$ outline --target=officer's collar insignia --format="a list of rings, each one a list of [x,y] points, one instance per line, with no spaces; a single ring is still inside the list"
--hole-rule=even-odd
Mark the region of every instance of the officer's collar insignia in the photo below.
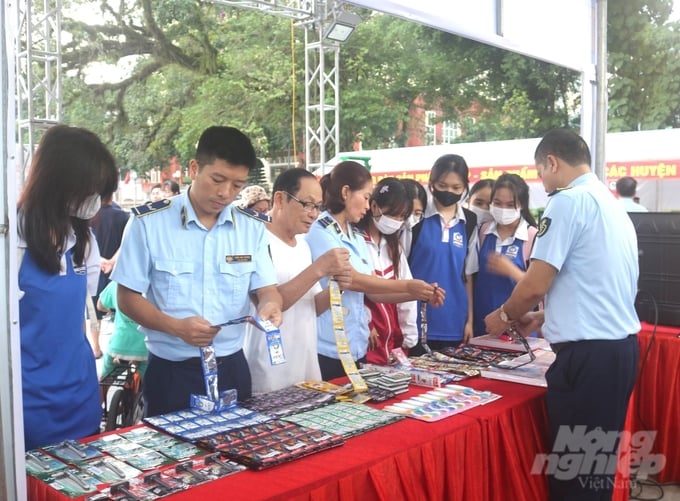
[[[180,213],[181,219],[181,223],[183,228],[186,228],[187,226],[187,211],[186,206],[182,206]]]
[[[166,209],[171,206],[172,202],[168,199],[164,199],[159,201],[153,202],[148,202],[145,204],[132,208],[131,211],[136,217],[140,217],[144,216]]]
[[[537,237],[540,237],[547,233],[551,223],[551,218],[549,217],[542,217],[540,220],[539,224],[539,228],[537,233]]]
[[[548,195],[549,197],[559,193],[563,191],[568,190],[572,188],[572,186],[566,186],[568,187],[558,188],[556,189]]]
[[[329,216],[325,217],[317,220],[317,221],[323,228],[327,228],[327,227],[332,225],[336,232],[336,233],[341,234],[342,230],[336,220]]]

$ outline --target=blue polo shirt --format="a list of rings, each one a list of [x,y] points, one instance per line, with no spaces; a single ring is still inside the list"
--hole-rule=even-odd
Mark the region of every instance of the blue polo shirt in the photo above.
[[[459,203],[457,213],[447,224],[437,210],[431,209],[428,216],[419,223],[421,227],[419,236],[412,246],[409,263],[413,277],[431,283],[436,282],[446,293],[443,306],[435,308],[428,304],[426,308],[428,335],[428,340],[448,342],[457,342],[463,339],[465,326],[468,315],[468,297],[463,276],[475,273],[478,269],[477,252],[477,232],[473,232],[472,237],[469,242],[466,231],[466,216]],[[420,336],[422,334],[421,313],[419,308],[417,321]]]
[[[550,343],[591,339],[617,340],[638,332],[640,325],[634,306],[639,272],[637,240],[633,224],[623,207],[593,173],[587,173],[574,180],[570,186],[551,195],[543,215],[531,259],[544,261],[559,270],[545,298],[545,322],[541,331]]]
[[[249,292],[276,283],[276,276],[268,250],[268,239],[263,222],[251,210],[249,215],[231,204],[222,210],[215,225],[209,230],[199,221],[186,193],[154,204],[156,208],[142,215],[132,218],[126,229],[117,263],[111,279],[130,289],[141,293],[162,312],[176,318],[201,316],[214,325],[249,314]],[[199,349],[174,336],[140,326],[140,331],[146,334],[146,346],[151,353],[166,360],[177,361],[199,356]],[[217,356],[231,355],[242,348],[245,332],[244,324],[223,327],[214,339]]]
[[[487,269],[487,264],[491,255],[496,253],[504,255],[508,259],[520,270],[526,271],[526,262],[530,256],[524,256],[525,244],[529,239],[528,224],[522,217],[514,235],[501,242],[496,223],[492,222],[483,230],[484,234],[480,236],[481,241],[478,252],[479,268],[474,286],[473,298],[474,314],[473,332],[475,336],[487,334],[484,319],[488,314],[496,309],[508,299],[517,283],[509,277],[495,273]]]
[[[347,248],[350,253],[350,263],[357,272],[367,274],[372,274],[372,266],[370,262],[370,257],[363,234],[351,224],[347,235],[343,232],[338,222],[327,212],[323,212],[312,226],[306,237],[314,260],[329,250],[336,248]],[[367,351],[369,331],[368,326],[369,319],[364,303],[364,296],[363,292],[345,291],[342,295],[342,303],[344,311],[345,331],[349,340],[350,348],[353,358],[357,360],[365,356]],[[317,319],[318,345],[317,349],[320,354],[330,358],[338,359],[338,355],[330,310],[326,310]],[[328,277],[323,277],[320,282],[322,287],[327,287]]]

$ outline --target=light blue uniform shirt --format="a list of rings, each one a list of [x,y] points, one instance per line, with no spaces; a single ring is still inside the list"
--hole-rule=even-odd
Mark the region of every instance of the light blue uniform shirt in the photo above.
[[[640,324],[634,307],[639,273],[637,239],[633,224],[622,206],[593,173],[587,173],[575,179],[568,188],[551,195],[543,215],[531,259],[544,261],[556,268],[558,272],[545,298],[545,322],[541,331],[550,343],[591,339],[617,340],[639,332]]]
[[[167,208],[131,218],[124,235],[117,264],[111,279],[130,289],[141,293],[162,312],[176,318],[201,316],[213,324],[218,324],[247,315],[249,311],[249,292],[276,283],[276,276],[268,250],[268,238],[262,221],[247,215],[231,204],[221,211],[214,226],[209,231],[198,219],[186,193],[162,202],[169,204]],[[199,348],[186,343],[180,338],[140,326],[140,331],[146,334],[146,346],[151,353],[164,359],[176,361],[199,356]],[[217,356],[231,355],[242,348],[245,332],[244,324],[223,327],[214,339]]]
[[[350,225],[349,236],[345,235],[337,222],[328,212],[323,212],[312,226],[306,237],[314,260],[329,250],[336,248],[347,248],[350,253],[350,263],[357,272],[367,274],[372,274],[372,267],[370,263],[370,257],[363,234]],[[369,320],[367,311],[364,305],[364,293],[352,291],[345,291],[342,295],[342,302],[344,313],[345,331],[348,338],[353,359],[357,360],[365,356],[367,351],[369,333],[368,324]],[[335,341],[332,319],[330,310],[327,310],[317,318],[318,345],[317,349],[320,354],[335,359],[339,358]],[[328,278],[324,277],[320,282],[322,287],[327,287]]]

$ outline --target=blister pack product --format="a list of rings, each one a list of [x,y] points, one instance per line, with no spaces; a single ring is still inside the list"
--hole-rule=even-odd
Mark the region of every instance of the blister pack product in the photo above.
[[[281,420],[276,420],[211,437],[202,441],[201,445],[219,452],[231,459],[254,469],[261,469],[292,460],[342,444],[344,440],[340,436],[326,432],[300,426],[293,423]]]
[[[67,464],[58,459],[47,454],[39,450],[34,450],[26,452],[25,457],[26,470],[28,474],[40,478],[44,478],[53,473],[67,468]]]
[[[76,464],[102,455],[102,453],[95,447],[89,444],[85,444],[72,440],[67,440],[62,442],[41,448],[46,452],[61,459],[65,462],[71,464]]]
[[[302,412],[326,405],[335,401],[336,398],[334,394],[324,392],[295,386],[284,388],[263,394],[255,395],[240,403],[244,407],[276,417],[281,417]]]

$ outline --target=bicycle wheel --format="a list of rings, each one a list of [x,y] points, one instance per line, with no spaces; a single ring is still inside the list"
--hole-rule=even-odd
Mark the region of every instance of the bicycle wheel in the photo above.
[[[123,422],[125,410],[124,399],[124,389],[120,389],[116,391],[111,399],[106,418],[106,424],[105,431],[113,431],[123,426]]]
[[[144,404],[143,393],[139,391],[134,397],[132,403],[127,411],[125,415],[125,419],[123,423],[125,427],[131,426],[137,424],[141,422],[144,416]]]

